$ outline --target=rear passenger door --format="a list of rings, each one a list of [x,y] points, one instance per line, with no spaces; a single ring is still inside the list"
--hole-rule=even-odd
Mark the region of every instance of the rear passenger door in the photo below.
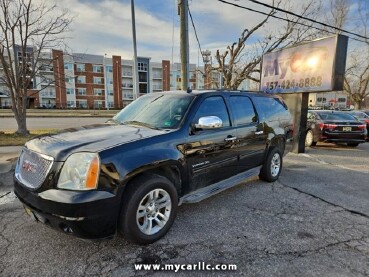
[[[242,172],[262,164],[264,153],[266,146],[266,135],[264,132],[264,124],[260,122],[254,106],[251,100],[248,96],[235,95],[229,97],[230,105],[236,126],[237,138],[237,142],[236,147],[239,153],[239,161],[238,172]]]

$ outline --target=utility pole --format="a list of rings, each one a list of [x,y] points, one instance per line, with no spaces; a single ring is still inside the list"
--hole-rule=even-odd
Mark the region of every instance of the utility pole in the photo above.
[[[139,82],[138,69],[137,54],[136,35],[135,16],[134,0],[131,0],[131,7],[132,27],[133,40],[134,56],[134,60],[133,71],[134,69],[133,76],[133,95],[134,99],[137,99],[139,96]]]
[[[180,46],[181,60],[182,82],[182,90],[187,90],[189,87],[189,50],[188,27],[188,0],[179,0],[180,25]]]

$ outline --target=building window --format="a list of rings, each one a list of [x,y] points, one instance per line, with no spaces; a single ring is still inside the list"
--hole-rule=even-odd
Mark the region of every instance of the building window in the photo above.
[[[104,82],[103,83],[103,78],[101,77],[94,77],[93,79],[93,83],[96,84],[103,84]]]
[[[66,92],[68,95],[73,95],[74,93],[74,89],[68,88],[67,87]]]
[[[93,65],[93,72],[98,73],[104,72],[103,71],[103,67],[100,65]]]
[[[129,100],[133,99],[133,93],[131,92],[123,92],[123,99],[129,99]]]
[[[326,102],[326,98],[324,97],[318,97],[317,100],[317,102],[324,102],[322,103]]]
[[[87,100],[78,100],[77,102],[78,108],[87,108],[88,107],[87,104]]]
[[[97,109],[103,108],[103,101],[99,100],[95,100],[94,103],[94,108]]]
[[[67,101],[67,108],[75,108],[75,102],[73,101]]]
[[[140,84],[139,85],[139,92],[143,94],[144,93],[148,93],[148,92],[147,88],[148,90],[147,84],[142,83]]]
[[[65,80],[66,83],[74,83],[74,78],[70,77],[66,77]]]
[[[147,64],[143,62],[138,62],[138,71],[147,71]]]
[[[104,90],[102,89],[100,89],[94,88],[94,95],[100,96],[104,94]]]
[[[147,74],[148,76],[147,72],[139,72],[139,82],[147,82],[148,79],[147,76],[148,78]]]
[[[69,63],[65,63],[64,65],[64,69],[67,70],[73,70],[73,64]]]
[[[86,76],[78,76],[77,79],[77,83],[86,83]]]
[[[78,88],[77,91],[77,95],[86,95],[86,88]]]
[[[76,71],[79,72],[85,72],[85,64],[76,64]]]

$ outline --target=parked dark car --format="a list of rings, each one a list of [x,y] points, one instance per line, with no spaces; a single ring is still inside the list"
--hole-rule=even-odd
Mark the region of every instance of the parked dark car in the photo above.
[[[321,110],[321,111],[314,110],[308,112],[307,127],[305,143],[306,147],[314,146],[320,141],[338,143],[347,143],[348,146],[356,147],[361,143],[365,143],[367,134],[366,125],[364,124],[352,115],[346,112]]]
[[[350,111],[350,114],[354,115],[357,119],[366,124],[367,132],[367,141],[369,141],[369,115],[362,111]]]
[[[89,239],[113,236],[117,230],[127,238],[142,244],[153,242],[162,237],[171,227],[179,204],[197,202],[234,185],[253,175],[259,175],[261,179],[270,182],[276,181],[281,173],[283,156],[291,146],[293,127],[290,114],[281,99],[264,94],[241,92],[208,91],[204,92],[176,92],[154,93],[139,98],[106,123],[70,129],[36,138],[26,143],[16,166],[14,191],[31,217],[66,233]]]

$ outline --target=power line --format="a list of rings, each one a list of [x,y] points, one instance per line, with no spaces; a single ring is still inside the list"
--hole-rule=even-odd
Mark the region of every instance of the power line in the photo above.
[[[307,24],[281,17],[275,15],[260,11],[250,8],[233,3],[223,0],[217,0],[220,2],[239,8],[247,10],[261,14],[285,21],[307,27],[332,34],[337,34],[331,31],[325,30],[321,28],[313,26]],[[368,44],[368,42],[355,38],[349,36],[349,38],[359,42],[362,42]]]
[[[205,63],[204,56],[201,49],[201,45],[198,37],[195,25],[193,19],[189,6],[188,5],[188,10],[190,17],[191,21],[194,31],[195,35],[198,45],[204,64]]]
[[[275,10],[289,14],[305,20],[311,21],[311,22],[319,24],[323,26],[327,27],[343,32],[357,36],[365,39],[369,39],[368,37],[349,31],[343,29],[324,23],[295,13],[290,11],[288,11],[278,7],[275,7],[271,5],[255,0],[246,0],[256,4],[257,4],[270,8],[275,9]]]

